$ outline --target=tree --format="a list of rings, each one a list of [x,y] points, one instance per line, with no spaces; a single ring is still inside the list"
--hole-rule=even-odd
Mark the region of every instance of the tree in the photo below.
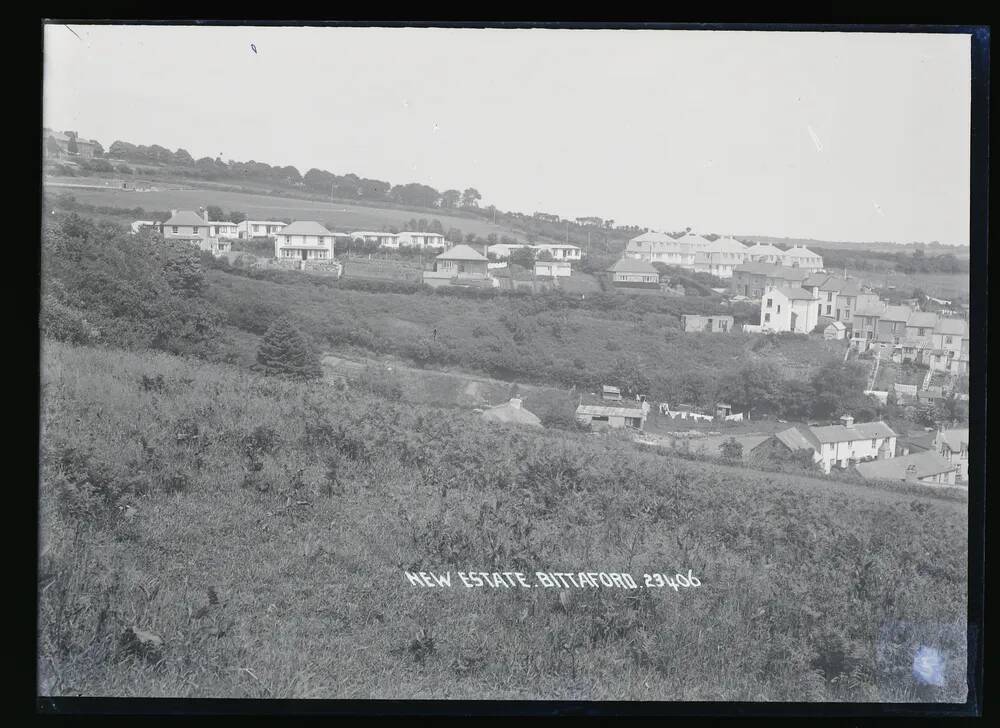
[[[450,209],[457,207],[461,200],[462,194],[457,190],[451,189],[449,190],[445,190],[441,195],[440,207]]]
[[[173,161],[178,164],[187,165],[194,165],[194,160],[188,151],[179,147],[173,155]]]
[[[742,459],[743,451],[743,445],[732,436],[729,439],[720,444],[719,448],[724,459],[731,462],[737,462]]]
[[[248,219],[246,213],[237,211],[231,211],[228,217],[229,221],[237,224],[244,221]]]
[[[302,379],[314,379],[322,377],[322,370],[319,359],[301,331],[286,317],[279,317],[271,325],[265,333],[257,353],[256,369],[266,374],[292,377]]]
[[[61,148],[53,136],[49,136],[46,140],[46,149],[48,154],[55,157],[61,156],[62,152]]]
[[[482,199],[481,194],[474,188],[469,187],[462,193],[462,202],[461,200],[462,207],[478,207],[479,200]]]
[[[210,221],[220,221],[224,220],[224,212],[221,207],[210,205],[206,209],[206,218]]]

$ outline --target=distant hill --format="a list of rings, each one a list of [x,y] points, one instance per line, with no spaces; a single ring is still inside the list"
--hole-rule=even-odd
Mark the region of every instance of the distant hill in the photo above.
[[[734,235],[739,240],[751,243],[771,244],[784,248],[788,248],[794,245],[803,245],[807,247],[818,247],[830,249],[840,249],[854,251],[884,252],[888,253],[911,252],[918,249],[922,249],[925,255],[952,254],[959,258],[968,258],[970,249],[968,245],[950,245],[937,242],[927,243],[899,243],[879,241],[872,242],[832,241],[803,238],[792,238],[782,237]]]

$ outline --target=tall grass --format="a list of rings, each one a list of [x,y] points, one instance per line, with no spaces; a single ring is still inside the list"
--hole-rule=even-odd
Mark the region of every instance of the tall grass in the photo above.
[[[650,453],[614,437],[500,427],[455,411],[395,404],[367,393],[260,378],[241,369],[162,356],[46,343],[43,349],[39,675],[43,693],[53,695],[394,698],[538,698],[543,699],[964,701],[965,691],[966,530],[963,504],[917,497],[865,498],[788,487],[784,480]],[[703,586],[690,589],[579,589],[564,597],[558,589],[417,588],[405,581],[403,571],[607,571],[695,573]],[[946,658],[943,687],[918,687],[911,676],[914,653],[925,644]]]

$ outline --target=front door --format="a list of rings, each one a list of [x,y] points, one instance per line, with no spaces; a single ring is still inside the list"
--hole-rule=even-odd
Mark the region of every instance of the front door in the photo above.
[[[791,313],[791,325],[790,327],[791,331],[796,331],[797,314],[795,313]]]
[[[304,261],[308,260],[307,259],[307,252],[306,250],[302,250],[301,253],[301,259]]]

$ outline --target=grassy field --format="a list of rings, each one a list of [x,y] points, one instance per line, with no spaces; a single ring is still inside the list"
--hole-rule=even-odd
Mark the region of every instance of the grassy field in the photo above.
[[[331,223],[335,232],[351,232],[361,230],[381,230],[383,226],[403,229],[411,219],[439,220],[446,231],[452,227],[460,229],[463,234],[473,233],[484,238],[492,233],[514,237],[523,242],[523,236],[509,229],[491,223],[481,218],[450,215],[445,211],[432,209],[416,210],[348,204],[341,202],[324,202],[214,189],[193,185],[187,189],[167,188],[151,191],[57,187],[47,187],[50,192],[69,192],[80,202],[93,205],[129,208],[141,207],[147,210],[196,209],[201,206],[215,205],[227,212],[240,211],[253,218],[269,219],[286,217],[301,220],[314,220],[324,224]],[[54,178],[61,182],[78,183],[76,178]]]
[[[305,698],[471,698],[856,701],[961,701],[965,699],[966,522],[965,503],[846,485],[828,489],[799,480],[674,459],[615,437],[508,429],[456,411],[398,404],[334,386],[265,380],[240,369],[164,356],[45,343],[42,359],[42,406],[39,683],[43,695]],[[466,589],[455,571],[603,571],[642,574],[690,571],[700,580],[699,588]],[[910,673],[919,647],[935,648],[944,657],[944,686],[918,687]],[[454,588],[414,587],[403,570],[451,572]]]

